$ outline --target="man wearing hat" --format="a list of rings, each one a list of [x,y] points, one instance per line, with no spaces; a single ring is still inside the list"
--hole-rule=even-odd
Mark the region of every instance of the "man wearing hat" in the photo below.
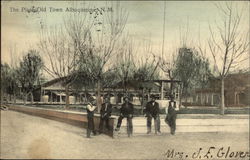
[[[153,94],[151,97],[151,101],[149,101],[146,105],[145,112],[147,119],[147,134],[151,133],[151,128],[152,118],[154,118],[155,134],[161,133],[160,128],[160,118],[159,113],[160,115],[159,103],[155,102],[156,98]]]
[[[108,130],[110,130],[109,123],[109,117],[111,116],[112,108],[112,103],[111,105],[109,97],[105,97],[105,103],[102,104],[100,113],[101,115],[100,119],[99,132],[102,133],[103,131],[103,124],[105,121],[105,125]]]
[[[87,110],[88,127],[87,130],[87,138],[91,138],[90,137],[91,132],[93,132],[94,136],[96,134],[94,124],[94,111],[96,108],[95,104],[94,106],[95,102],[95,98],[91,96],[90,98],[89,96],[89,101],[86,108]]]
[[[165,120],[167,124],[168,124],[171,129],[171,134],[173,135],[175,134],[176,126],[176,119],[177,115],[176,114],[176,109],[175,111],[176,107],[176,102],[174,100],[174,96],[172,96],[171,95],[169,104],[168,108],[166,120]]]
[[[118,131],[120,130],[120,128],[123,118],[127,118],[127,121],[129,125],[128,130],[128,135],[130,136],[133,132],[133,127],[132,120],[134,112],[134,108],[133,104],[129,102],[129,98],[130,97],[126,96],[124,98],[124,103],[123,103],[121,108],[120,111],[120,117],[119,115],[117,126],[115,130]]]

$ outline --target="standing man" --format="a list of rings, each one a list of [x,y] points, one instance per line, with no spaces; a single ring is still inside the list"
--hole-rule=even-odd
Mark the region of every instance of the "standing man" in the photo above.
[[[87,138],[91,138],[90,137],[92,131],[94,135],[96,135],[94,123],[94,110],[96,109],[95,102],[95,98],[91,96],[90,98],[89,96],[89,101],[86,108],[87,110],[88,127],[87,130]]]
[[[174,98],[175,97],[171,96],[171,99],[169,103],[167,116],[165,122],[166,120],[166,122],[169,126],[171,129],[171,134],[173,135],[175,134],[176,126],[176,119],[177,115],[176,114],[176,109],[175,111],[176,107],[176,101],[175,103]]]
[[[130,136],[133,132],[133,127],[132,120],[134,112],[134,108],[133,104],[129,102],[129,100],[128,96],[125,96],[124,99],[125,102],[123,103],[121,108],[120,111],[120,117],[119,115],[117,126],[115,130],[118,131],[120,130],[120,128],[123,118],[127,118],[127,124],[130,126],[127,126],[128,136]]]
[[[159,103],[155,102],[156,98],[153,94],[151,97],[151,101],[149,101],[146,105],[145,114],[146,112],[147,122],[147,134],[151,133],[151,128],[152,118],[154,118],[155,134],[159,134],[161,133],[160,128],[160,118],[159,113],[160,115]]]
[[[105,103],[102,104],[100,114],[101,114],[100,117],[101,115],[100,119],[99,132],[102,133],[103,131],[103,124],[105,121],[105,124],[106,128],[110,131],[109,123],[109,119],[111,115],[112,109],[112,103],[111,105],[109,97],[105,97]]]

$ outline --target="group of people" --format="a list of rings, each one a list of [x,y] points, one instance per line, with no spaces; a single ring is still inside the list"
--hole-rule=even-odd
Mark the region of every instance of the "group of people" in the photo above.
[[[99,133],[102,133],[103,131],[103,124],[105,123],[106,128],[109,130],[110,130],[109,121],[110,115],[111,117],[112,110],[112,106],[110,102],[108,97],[105,98],[105,103],[102,104],[100,112],[100,118],[99,129]],[[91,138],[90,137],[92,131],[95,136],[97,134],[95,130],[94,121],[94,112],[96,108],[96,101],[92,95],[89,99],[89,101],[86,108],[87,112],[87,118],[88,122],[87,131],[87,138]]]
[[[160,108],[155,96],[151,96],[151,101],[148,102],[145,107],[144,112],[144,113],[147,118],[147,134],[151,134],[152,119],[154,119],[155,133],[156,134],[161,134],[160,125],[161,121],[160,120]],[[127,128],[128,136],[131,136],[133,133],[133,125],[132,121],[134,113],[134,105],[129,101],[129,97],[125,95],[124,100],[124,102],[121,107],[117,125],[115,129],[115,131],[119,131],[122,123],[122,121],[125,117],[127,120]],[[105,122],[105,127],[110,131],[111,129],[109,124],[109,120],[112,112],[112,105],[110,101],[109,97],[105,97],[105,102],[101,105],[100,116],[99,131],[100,135],[103,131],[103,127]],[[169,126],[171,130],[171,134],[173,135],[175,134],[176,126],[176,103],[172,95],[168,106],[167,108],[166,106],[166,111],[167,115],[166,116],[165,121]],[[87,117],[88,121],[87,134],[87,138],[91,138],[90,137],[92,131],[95,136],[97,134],[95,130],[94,123],[94,112],[96,108],[96,101],[93,96],[89,98],[89,102],[87,105]]]

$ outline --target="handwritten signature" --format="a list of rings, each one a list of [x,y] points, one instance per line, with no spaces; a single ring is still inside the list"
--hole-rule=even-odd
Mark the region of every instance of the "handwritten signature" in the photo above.
[[[228,147],[210,147],[205,149],[201,148],[197,149],[199,150],[194,152],[190,154],[189,154],[182,152],[177,151],[174,149],[169,149],[163,154],[165,158],[172,159],[249,159],[250,155],[249,151],[232,151],[230,146]]]

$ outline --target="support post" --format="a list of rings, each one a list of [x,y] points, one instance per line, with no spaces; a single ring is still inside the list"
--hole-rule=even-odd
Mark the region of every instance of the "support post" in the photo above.
[[[43,101],[42,96],[43,98],[43,88],[41,86],[40,98],[40,102],[42,102]]]
[[[164,98],[164,88],[163,81],[161,81],[161,100],[165,99]]]
[[[50,102],[51,104],[53,100],[52,93],[53,92],[50,92]]]
[[[211,104],[213,107],[214,103],[214,97],[213,99],[214,96],[212,92],[211,94]]]

